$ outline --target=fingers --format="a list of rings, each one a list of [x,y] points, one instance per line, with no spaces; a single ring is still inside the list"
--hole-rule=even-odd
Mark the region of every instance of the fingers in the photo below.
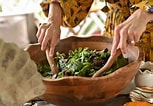
[[[134,35],[129,35],[128,38],[127,43],[132,46],[134,46],[136,42]]]
[[[43,30],[46,30],[50,25],[50,23],[43,23],[39,25],[38,30],[36,35],[38,39],[39,38]]]
[[[135,45],[136,42],[139,42],[140,38],[142,34],[142,32],[141,31],[137,31],[133,30],[135,28],[131,29],[131,26],[129,29],[129,34],[128,32],[129,35],[129,39],[128,37],[129,41],[130,46],[131,45]]]
[[[38,39],[38,41],[41,45],[43,41],[44,36],[45,38],[46,33],[46,29],[42,29],[40,32]]]
[[[52,31],[50,32],[49,30],[51,29],[47,29],[44,37],[43,36],[43,41],[41,43],[41,50],[45,50],[47,47],[48,46],[50,51],[51,47],[52,48],[54,49],[52,45],[52,41],[53,43],[52,39],[52,35],[54,35]],[[56,35],[55,34],[55,36],[56,36]],[[49,54],[50,56],[50,53]]]
[[[141,36],[146,29],[146,25],[147,25],[143,15],[141,15],[142,10],[140,9],[139,9],[135,11],[129,18],[119,25],[117,26],[115,31],[114,32],[114,36],[112,48],[111,54],[114,54],[117,48],[120,48],[122,52],[122,53],[126,53],[127,49],[126,50],[128,44],[129,45],[134,46],[136,42],[139,42]]]
[[[127,35],[128,37],[127,30],[129,28],[125,27],[123,26],[125,25],[121,24],[119,25],[115,28],[114,35],[113,43],[111,53],[111,55],[114,55],[115,54],[117,49],[118,49],[119,47],[124,55],[127,51],[126,46],[127,48]]]
[[[47,44],[50,40],[51,42],[51,35],[49,34],[52,34],[47,31],[49,28],[51,24],[49,23],[44,23],[40,25],[38,29],[38,31],[36,35],[38,39],[38,41],[41,45],[41,50],[45,50],[47,46]]]
[[[111,55],[114,55],[115,54],[118,47],[120,36],[119,31],[120,29],[119,28],[115,28],[113,41],[111,53]]]
[[[115,28],[114,32],[114,36],[112,48],[111,55],[114,55],[115,54],[117,49],[120,48],[123,54],[126,54],[127,52],[127,45],[135,45],[135,40],[136,42],[135,37],[135,36],[132,32],[132,30],[130,33],[129,28],[130,27],[126,25],[124,25],[128,23],[123,23],[119,25]]]
[[[55,48],[55,45],[50,45],[49,56],[52,57],[53,57]]]
[[[53,56],[54,52],[54,50],[57,44],[60,40],[60,31],[61,33],[60,29],[60,25],[59,27],[54,27],[57,25],[47,24],[41,24],[36,35],[38,39],[38,41],[41,45],[41,50],[46,50],[46,48],[49,48],[49,56]]]
[[[123,27],[121,31],[120,29],[120,40],[119,47],[124,55],[125,54],[127,53],[127,47],[126,49],[127,45],[127,39],[128,35],[127,30],[129,28],[124,27],[124,29]]]
[[[46,31],[49,26],[48,24],[44,23],[42,24],[40,24],[40,25],[37,32],[36,37],[38,38],[38,42],[41,43],[42,43],[44,37],[46,33]]]
[[[61,30],[59,29],[60,30],[55,30],[53,31],[53,35],[56,35],[56,37],[53,37],[51,41],[50,46],[49,56],[53,56],[54,55],[54,51],[56,46],[60,41],[60,34]]]

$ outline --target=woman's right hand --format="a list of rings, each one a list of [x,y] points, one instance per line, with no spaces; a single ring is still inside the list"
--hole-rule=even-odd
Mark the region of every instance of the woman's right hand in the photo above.
[[[41,24],[39,27],[36,35],[38,39],[38,41],[41,45],[41,50],[46,50],[47,47],[49,47],[49,56],[53,56],[54,52],[54,50],[57,44],[59,43],[60,39],[60,35],[61,31],[60,28],[62,16],[62,11],[60,5],[57,3],[51,3],[50,6],[48,18],[48,23]]]

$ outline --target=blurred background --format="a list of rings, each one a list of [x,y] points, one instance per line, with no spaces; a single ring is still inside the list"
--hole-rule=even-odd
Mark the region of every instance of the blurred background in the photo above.
[[[43,0],[0,0],[0,38],[5,40],[7,42],[12,42],[16,43],[19,47],[24,48],[30,43],[34,43],[37,42],[36,34],[37,30],[37,26],[39,23],[43,23],[47,21],[47,19],[44,15],[39,4]],[[71,36],[82,36],[97,35],[101,35],[101,34],[104,29],[104,24],[106,17],[105,13],[102,12],[101,9],[104,5],[105,6],[104,0],[95,0],[92,7],[91,6],[91,11],[90,11],[88,16],[77,26],[73,28],[69,28],[61,27],[61,38],[63,38]]]

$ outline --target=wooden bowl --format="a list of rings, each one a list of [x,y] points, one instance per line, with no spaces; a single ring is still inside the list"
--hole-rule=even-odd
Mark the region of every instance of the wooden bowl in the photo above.
[[[140,53],[140,49],[139,49],[135,46],[131,46],[133,47],[129,48],[128,57],[131,62],[127,65],[106,76],[100,77],[91,78],[83,77],[65,77],[58,79],[53,79],[43,78],[43,81],[47,88],[46,92],[40,98],[44,100],[49,101],[50,103],[62,106],[95,106],[100,104],[118,95],[131,81],[137,72],[137,68],[138,68],[142,59],[142,53]],[[69,50],[73,50],[79,47],[88,47],[91,49],[102,50],[106,48],[110,49],[111,51],[112,39],[107,38],[102,36],[94,36],[83,38],[77,37],[73,37],[75,36],[64,39],[63,38],[57,46],[55,51],[56,51],[67,53]],[[30,45],[26,50],[30,53],[31,57],[36,63],[40,63],[45,60],[46,60],[46,56],[44,52],[40,50],[40,45]]]

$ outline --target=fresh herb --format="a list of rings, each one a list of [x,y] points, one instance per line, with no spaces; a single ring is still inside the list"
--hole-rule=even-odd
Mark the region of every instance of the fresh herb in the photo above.
[[[58,70],[59,68],[59,74],[58,72],[57,78],[61,78],[67,76],[79,76],[90,77],[94,75],[96,71],[97,71],[102,67],[104,66],[110,56],[110,53],[108,49],[107,48],[101,51],[93,50],[88,49],[90,48],[81,48],[81,47],[74,50],[69,51],[68,54],[67,54],[56,52],[55,61],[57,64]],[[110,69],[104,73],[103,74],[102,76],[107,75],[113,72],[119,68],[128,64],[128,59],[123,57],[122,54],[120,57],[116,59],[114,63]],[[38,70],[44,78],[45,77],[50,77],[50,79],[53,75],[50,69],[50,67],[47,61],[47,59],[45,63],[44,61],[44,64],[38,65]]]

